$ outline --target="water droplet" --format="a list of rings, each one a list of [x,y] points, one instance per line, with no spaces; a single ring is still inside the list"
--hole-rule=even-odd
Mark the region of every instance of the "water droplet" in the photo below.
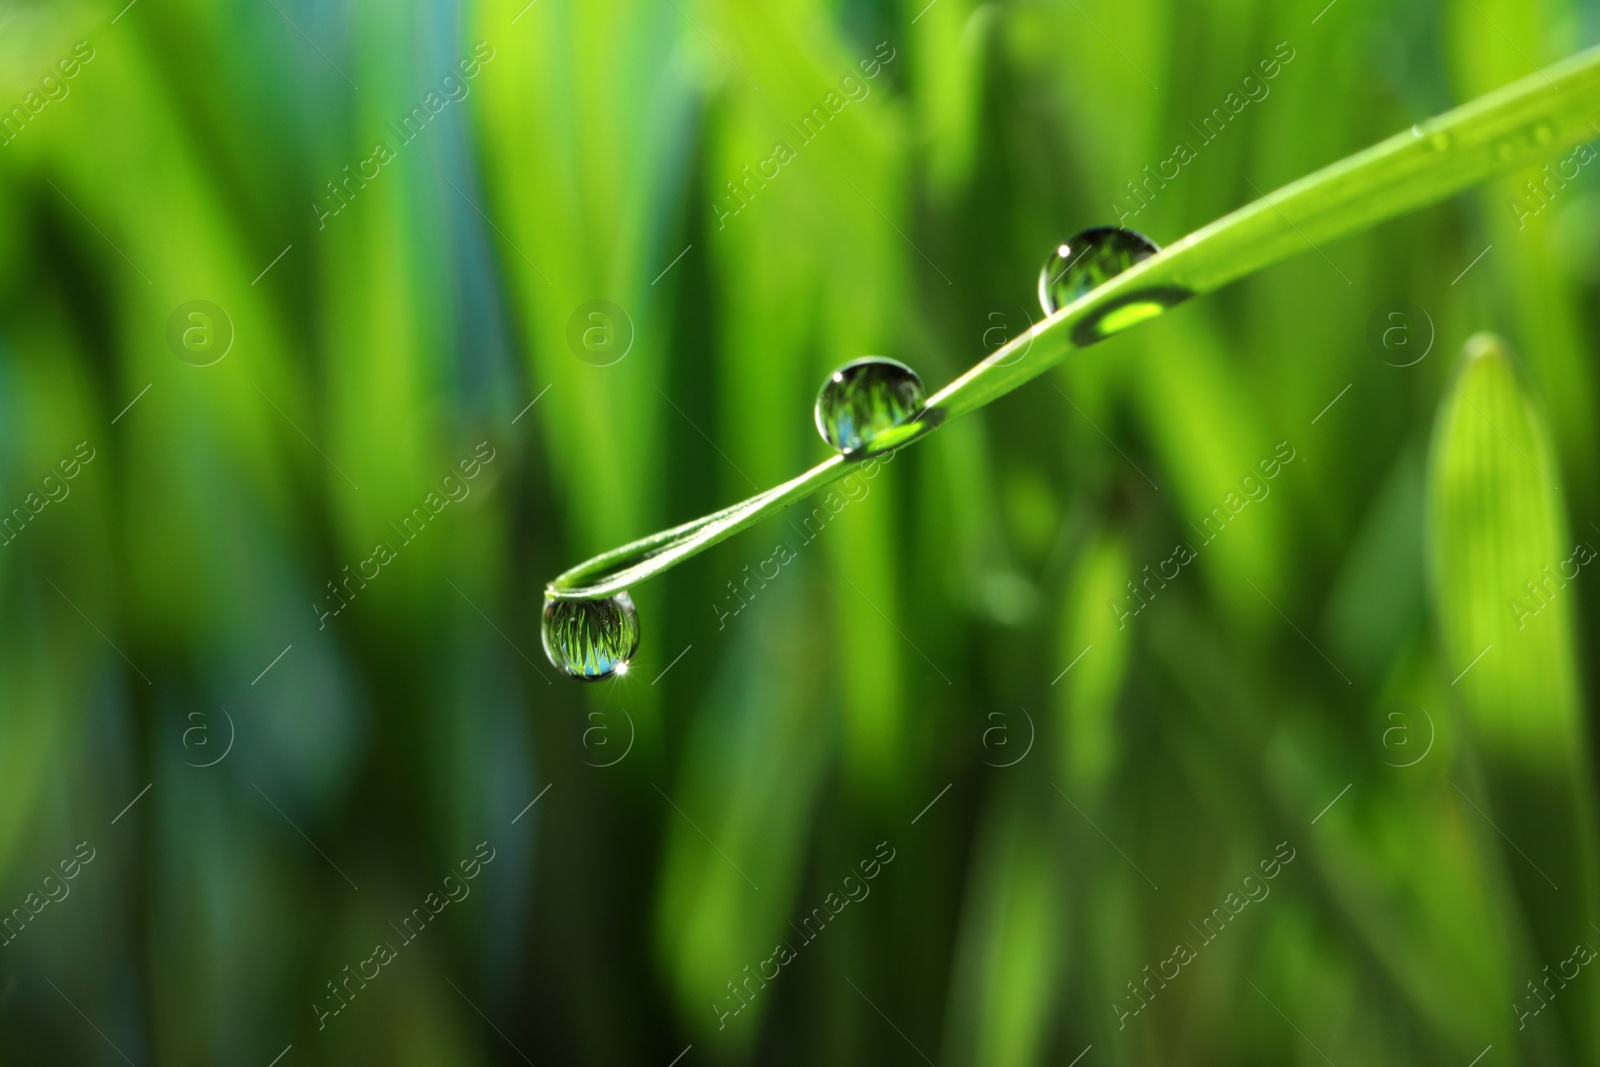
[[[1452,142],[1450,134],[1444,131],[1438,131],[1431,135],[1429,139],[1429,146],[1435,151],[1443,151],[1449,148]]]
[[[1055,249],[1040,272],[1038,289],[1041,306],[1047,315],[1052,314],[1123,272],[1160,251],[1159,246],[1141,234],[1131,230],[1114,227],[1095,227],[1079,233]]]
[[[1515,145],[1509,140],[1504,140],[1495,145],[1495,153],[1498,159],[1502,161],[1508,161],[1514,157],[1517,151]]]
[[[890,433],[911,421],[922,409],[926,395],[922,381],[912,369],[895,360],[873,356],[850,361],[830,375],[819,392],[815,407],[815,422],[823,438],[832,446],[847,455],[870,455],[901,444],[907,435]]]
[[[606,600],[578,600],[546,598],[542,619],[541,638],[546,655],[553,665],[572,677],[588,681],[596,681],[625,673],[639,646],[640,628],[637,613],[629,593],[622,592]]]
[[[1547,144],[1554,140],[1556,133],[1555,127],[1546,121],[1541,121],[1533,128],[1533,140],[1539,144]]]

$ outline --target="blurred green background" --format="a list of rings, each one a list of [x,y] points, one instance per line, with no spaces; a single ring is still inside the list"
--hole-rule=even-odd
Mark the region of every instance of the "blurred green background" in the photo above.
[[[537,635],[542,583],[587,556],[766,489],[825,456],[809,408],[832,367],[869,352],[906,360],[936,389],[1028,325],[1044,255],[1078,229],[1121,221],[1165,244],[1287,181],[1600,40],[1600,4],[1537,0],[1100,0],[727,3],[721,0],[8,3],[0,25],[0,1063],[499,1064],[1572,1064],[1600,1062],[1600,936],[1590,718],[1600,537],[1594,356],[1600,267],[1600,182],[1583,151],[1305,256],[1098,347],[858,479],[635,590],[644,642],[627,677],[589,687],[554,676]]]

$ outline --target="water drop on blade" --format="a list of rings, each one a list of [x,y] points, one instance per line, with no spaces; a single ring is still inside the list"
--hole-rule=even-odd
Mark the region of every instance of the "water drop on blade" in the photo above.
[[[571,677],[587,681],[597,681],[625,673],[639,646],[640,626],[636,610],[629,594],[622,592],[610,598],[599,600],[573,600],[546,598],[541,625],[541,639],[546,655],[553,665]]]
[[[1083,231],[1057,247],[1041,269],[1038,288],[1041,306],[1046,315],[1051,315],[1123,272],[1160,251],[1159,245],[1133,230],[1114,227],[1097,227]]]
[[[872,356],[851,361],[834,372],[823,385],[816,400],[814,416],[818,431],[831,446],[848,456],[867,456],[902,443],[906,435],[894,433],[892,446],[885,439],[886,435],[914,419],[922,409],[926,396],[922,381],[911,368],[895,360]]]

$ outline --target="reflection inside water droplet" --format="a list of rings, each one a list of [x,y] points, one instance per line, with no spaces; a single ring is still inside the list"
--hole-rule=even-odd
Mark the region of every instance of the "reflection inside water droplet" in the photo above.
[[[1137,302],[1121,306],[1101,316],[1099,324],[1100,331],[1103,336],[1109,336],[1157,316],[1166,310],[1166,305],[1157,301],[1141,299]]]
[[[592,682],[625,673],[639,646],[640,626],[636,610],[629,594],[623,591],[607,600],[571,600],[546,598],[541,624],[541,640],[550,663],[570,676]]]
[[[1163,286],[1131,293],[1111,302],[1095,315],[1074,326],[1072,337],[1075,344],[1086,347],[1155,317],[1194,296],[1190,290],[1175,286]]]
[[[1097,227],[1083,231],[1057,247],[1041,269],[1038,287],[1041,306],[1046,315],[1053,314],[1109,280],[1160,251],[1159,246],[1141,234],[1131,230],[1114,227]]]
[[[821,387],[815,405],[815,422],[820,434],[833,447],[847,455],[867,456],[901,444],[911,434],[891,432],[908,425],[922,409],[926,395],[922,381],[911,368],[895,360],[873,356],[852,361],[837,369]]]

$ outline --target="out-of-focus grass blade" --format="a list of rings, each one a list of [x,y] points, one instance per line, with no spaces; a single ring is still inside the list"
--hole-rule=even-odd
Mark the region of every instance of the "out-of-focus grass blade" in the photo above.
[[[739,469],[717,460],[724,484],[742,487],[746,476],[765,482],[822,451],[807,414],[818,387],[838,364],[868,353],[890,351],[905,297],[907,259],[921,263],[902,235],[916,227],[906,216],[904,106],[894,93],[910,51],[886,39],[854,40],[843,34],[819,34],[800,27],[827,24],[826,4],[811,0],[784,7],[778,26],[741,3],[710,3],[711,30],[729,38],[728,57],[709,60],[727,73],[712,131],[705,195],[713,206],[705,241],[721,283],[718,435]],[[906,629],[896,558],[894,475],[846,478],[780,527],[780,537],[797,551],[823,551],[833,568],[837,677],[844,705],[844,755],[851,780],[883,796],[906,767],[903,661],[914,656],[894,626]]]
[[[1525,386],[1503,342],[1487,334],[1469,340],[1458,372],[1442,402],[1435,429],[1429,481],[1429,561],[1442,660],[1476,749],[1481,775],[1464,775],[1453,784],[1482,834],[1503,839],[1501,853],[1517,905],[1526,919],[1528,940],[1522,962],[1532,978],[1569,957],[1575,943],[1592,936],[1596,880],[1592,773],[1574,655],[1574,582],[1592,577],[1578,570],[1595,552],[1571,543],[1555,454],[1544,415]],[[1544,1041],[1561,1031],[1572,1056],[1591,1057],[1600,983],[1569,989],[1522,1031],[1527,1041]]]
[[[1524,386],[1504,344],[1493,336],[1479,335],[1468,342],[1459,371],[1443,399],[1435,430],[1429,488],[1431,565],[1436,612],[1448,669],[1464,671],[1454,682],[1472,723],[1498,764],[1543,767],[1584,765],[1575,746],[1582,734],[1571,642],[1572,597],[1564,578],[1551,574],[1571,553],[1559,475],[1544,418]]]
[[[787,921],[795,910],[802,920],[814,906],[829,914],[824,897],[849,870],[826,871],[816,900],[796,900],[813,804],[824,773],[834,730],[817,712],[822,696],[815,664],[823,653],[813,637],[822,628],[800,602],[797,585],[775,586],[730,624],[739,628],[737,647],[690,737],[679,775],[656,783],[665,846],[656,917],[657,939],[684,1027],[730,1053],[748,1050],[759,1030],[759,1022],[796,982],[797,964],[815,965],[818,952]],[[828,929],[836,922],[849,927],[864,920],[846,904],[836,918],[811,927],[814,938],[850,940],[849,931]],[[779,942],[806,959],[784,963],[771,958]]]
[[[1467,1061],[1487,1044],[1508,1047],[1516,1022],[1504,1005],[1517,994],[1504,937],[1463,935],[1462,931],[1495,931],[1503,921],[1502,899],[1481,875],[1485,863],[1497,867],[1500,843],[1475,834],[1477,815],[1463,805],[1451,785],[1461,746],[1459,733],[1445,716],[1448,680],[1435,677],[1431,660],[1413,652],[1362,725],[1361,747],[1352,749],[1338,724],[1322,716],[1278,714],[1267,780],[1288,825],[1315,817],[1296,863],[1304,866],[1286,886],[1297,885],[1324,898],[1315,905],[1320,922],[1334,917],[1349,930],[1337,939],[1396,995],[1384,997],[1385,1026],[1407,1016],[1419,1023],[1418,1047],[1437,1049],[1437,1058]]]
[[[1132,632],[1109,607],[1126,599],[1124,584],[1132,572],[1125,540],[1115,534],[1104,536],[1091,545],[1068,591],[1058,653],[1063,671],[1051,685],[1059,686],[1057,735],[1060,745],[1056,765],[1069,790],[1088,796],[1100,796],[1114,771],[1118,748],[1114,711],[1130,652]]]
[[[1514,338],[1548,406],[1553,436],[1567,472],[1566,489],[1576,504],[1592,501],[1600,485],[1592,459],[1600,445],[1596,432],[1595,377],[1586,326],[1587,302],[1555,250],[1568,209],[1584,196],[1582,185],[1595,151],[1590,145],[1491,182],[1476,194],[1483,206],[1484,229],[1464,255],[1487,251],[1483,261],[1463,282],[1481,290],[1490,287],[1504,291],[1516,330]],[[1569,34],[1572,4],[1567,0],[1531,4],[1519,0],[1453,0],[1449,8],[1453,80],[1463,95],[1471,97],[1528,74]],[[1600,139],[1599,120],[1591,126],[1585,140]]]
[[[1423,556],[1423,463],[1420,449],[1412,448],[1403,454],[1378,491],[1348,550],[1324,612],[1324,627],[1331,639],[1330,654],[1356,682],[1377,684],[1425,621],[1425,600]]]
[[[1246,619],[1272,615],[1272,608],[1241,577],[1253,582],[1272,597],[1281,583],[1282,555],[1273,549],[1282,542],[1289,519],[1281,500],[1270,499],[1301,472],[1281,464],[1282,455],[1296,455],[1292,441],[1281,455],[1253,388],[1230,358],[1206,313],[1155,325],[1161,340],[1141,351],[1138,402],[1144,426],[1161,454],[1168,499],[1180,540],[1193,552],[1214,596]],[[1158,572],[1177,551],[1174,544],[1130,573],[1138,584]],[[1165,585],[1158,574],[1153,584],[1141,589],[1139,596],[1153,599]],[[1131,592],[1118,599],[1133,610],[1140,605]],[[1279,470],[1276,479],[1264,477],[1271,468]]]
[[[476,97],[485,147],[486,197],[462,190],[495,226],[500,263],[515,282],[517,311],[529,358],[529,400],[548,384],[552,391],[529,418],[552,454],[552,472],[567,507],[567,533],[574,543],[595,545],[634,528],[659,504],[661,485],[648,480],[636,458],[658,449],[663,420],[682,418],[657,390],[671,390],[659,360],[668,336],[667,281],[651,286],[681,250],[666,228],[675,227],[688,163],[680,147],[688,139],[695,95],[686,67],[673,53],[695,33],[670,6],[614,0],[566,1],[487,0],[475,10],[475,32],[496,51],[481,73]]]
[[[1029,1067],[1040,1062],[1056,1016],[1051,1006],[1061,974],[1064,943],[1064,889],[1046,827],[1050,821],[1038,818],[1039,809],[1025,802],[1017,790],[1026,787],[1020,777],[1011,781],[987,816],[978,847],[953,967],[949,1033],[950,1056],[940,1061],[984,1067]]]
[[[1168,59],[1176,23],[1168,0],[1074,0],[1070,3],[1040,5],[1006,12],[1005,42],[1023,68],[1035,68],[1054,90],[1057,105],[1069,118],[1059,129],[1068,140],[1084,180],[1056,183],[1050,192],[1057,197],[1091,189],[1093,212],[1071,231],[1118,221],[1110,206],[1112,197],[1125,194],[1122,182],[1140,177],[1141,167],[1166,156],[1166,150],[1156,155],[1166,117],[1165,105],[1179,76]],[[1068,234],[1039,233],[1039,255]],[[1118,39],[1110,48],[1101,30],[1115,25]],[[1213,51],[1205,55],[1212,65],[1219,61]]]
[[[946,0],[942,4],[919,0],[920,11],[914,14],[909,36],[914,45],[907,51],[907,63],[914,77],[913,92],[920,127],[928,134],[928,182],[935,197],[948,202],[969,180],[978,150],[979,118],[983,100],[983,83],[991,32],[999,23],[998,11],[993,4],[978,4],[968,0]]]

